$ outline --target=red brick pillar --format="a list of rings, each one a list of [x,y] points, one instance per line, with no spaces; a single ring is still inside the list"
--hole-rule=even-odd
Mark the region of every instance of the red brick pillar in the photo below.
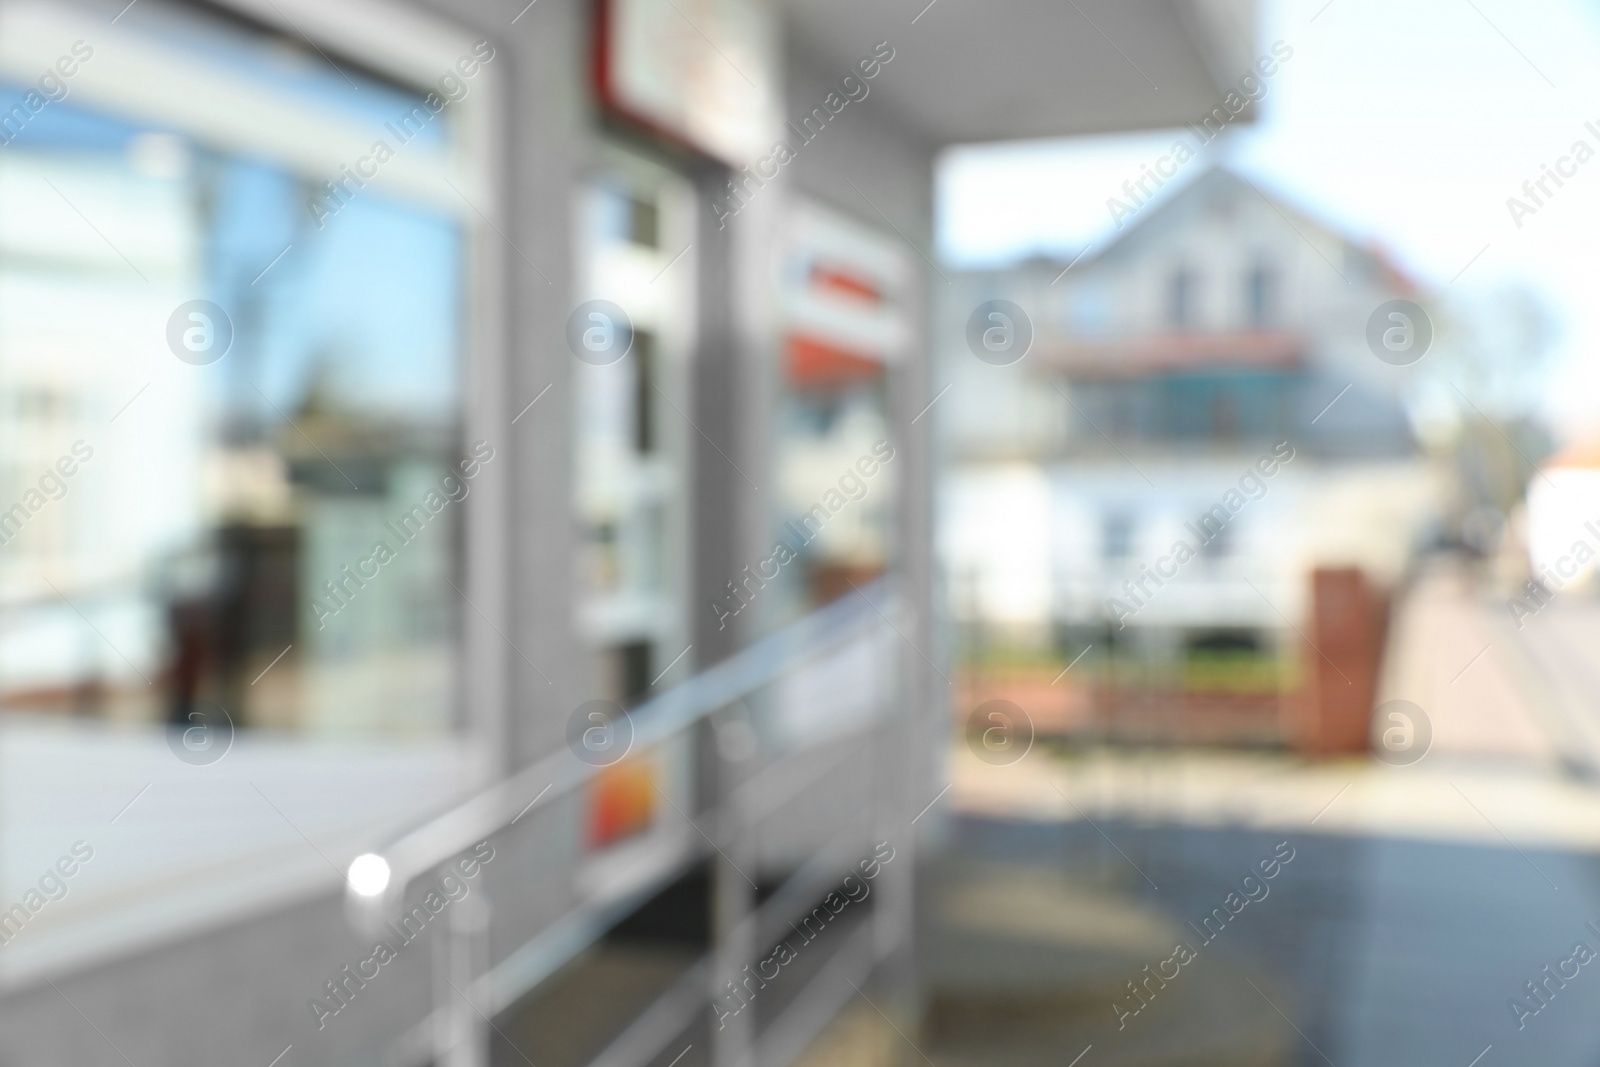
[[[1356,568],[1317,568],[1312,575],[1309,639],[1313,647],[1305,650],[1307,672],[1302,721],[1297,746],[1306,754],[1322,756],[1368,752],[1370,723],[1382,661],[1388,620],[1388,598]]]

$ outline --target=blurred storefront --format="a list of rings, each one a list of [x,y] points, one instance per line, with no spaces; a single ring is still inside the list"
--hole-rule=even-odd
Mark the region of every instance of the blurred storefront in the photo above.
[[[1,1],[0,26],[0,898],[25,902],[0,949],[0,1056],[31,1064],[275,1062],[481,1062],[442,975],[465,975],[464,1004],[519,1035],[623,950],[616,934],[665,923],[678,938],[636,1009],[622,996],[583,1033],[635,1035],[674,989],[695,988],[695,1023],[661,1029],[665,1041],[706,1030],[705,992],[749,962],[766,903],[800,899],[857,862],[881,862],[867,955],[807,959],[892,989],[897,1011],[916,1000],[907,976],[918,814],[935,794],[948,703],[934,605],[931,405],[945,387],[930,356],[931,305],[947,284],[931,248],[934,159],[945,144],[1177,123],[1225,91],[1223,72],[1250,63],[1251,4],[1084,4],[1090,14],[1029,0],[980,9],[710,0],[540,0],[536,3]],[[373,953],[341,903],[351,858],[401,842],[472,851],[460,826],[487,826],[480,887],[426,951],[375,978],[330,980]],[[742,1037],[683,1037],[717,1060],[792,1061],[842,1005],[808,989],[741,1021]],[[38,872],[81,839],[95,854],[58,902],[27,905]],[[585,754],[592,735],[635,726],[646,743],[599,768]],[[1162,92],[1101,43],[1101,32],[1160,61]],[[530,774],[548,766],[566,776],[547,802]],[[638,1064],[663,1052],[634,1036]]]

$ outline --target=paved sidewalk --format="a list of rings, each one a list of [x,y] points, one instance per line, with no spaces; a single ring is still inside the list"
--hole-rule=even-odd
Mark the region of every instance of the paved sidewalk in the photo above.
[[[1478,591],[1460,568],[1440,564],[1428,570],[1401,597],[1394,612],[1378,700],[1404,699],[1420,706],[1432,722],[1434,755],[1491,760],[1497,764],[1558,772],[1576,742],[1546,689],[1533,674],[1506,606]]]

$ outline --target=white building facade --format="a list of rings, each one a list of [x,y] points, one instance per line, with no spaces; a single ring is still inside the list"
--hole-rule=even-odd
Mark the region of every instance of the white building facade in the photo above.
[[[1411,371],[1376,358],[1367,341],[1367,322],[1386,301],[1423,298],[1383,259],[1224,169],[1218,167],[1127,223],[1111,243],[1074,263],[1031,260],[1005,272],[964,277],[963,315],[992,299],[1012,300],[1027,316],[1032,345],[1018,363],[994,367],[964,351],[946,352],[958,398],[945,413],[953,431],[945,551],[953,582],[955,612],[1070,646],[1129,638],[1179,644],[1214,640],[1260,647],[1304,614],[1309,572],[1319,566],[1356,566],[1384,584],[1398,577],[1438,498],[1434,477],[1413,435],[1404,400]],[[1051,574],[1048,587],[1019,576]]]

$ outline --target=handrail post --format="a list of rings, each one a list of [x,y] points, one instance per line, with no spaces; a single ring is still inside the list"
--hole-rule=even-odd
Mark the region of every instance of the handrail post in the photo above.
[[[915,896],[918,827],[914,823],[922,798],[916,791],[923,778],[919,771],[920,753],[915,680],[923,665],[902,650],[899,660],[889,652],[884,659],[895,666],[888,671],[885,698],[890,704],[875,731],[872,744],[881,754],[873,781],[873,818],[876,838],[894,849],[894,861],[884,869],[878,888],[881,895],[873,914],[873,935],[885,1008],[896,1026],[912,1029],[920,1025],[922,1013],[914,958]],[[878,629],[878,638],[885,641],[891,633],[887,625]]]
[[[729,756],[721,735],[722,724],[712,718],[705,733],[705,750],[711,779],[713,837],[718,846],[712,869],[712,966],[710,970],[710,994],[714,1023],[712,1031],[712,1067],[751,1067],[755,1030],[754,1010],[744,1007],[751,992],[741,983],[743,967],[754,958],[753,931],[747,920],[755,907],[755,889],[747,877],[753,866],[748,831],[733,801],[744,770]]]
[[[487,973],[488,904],[476,895],[469,895],[451,905],[446,923],[438,924],[433,941],[434,1005],[434,1062],[440,1067],[490,1067],[487,1016],[471,999],[476,993],[478,979]]]

